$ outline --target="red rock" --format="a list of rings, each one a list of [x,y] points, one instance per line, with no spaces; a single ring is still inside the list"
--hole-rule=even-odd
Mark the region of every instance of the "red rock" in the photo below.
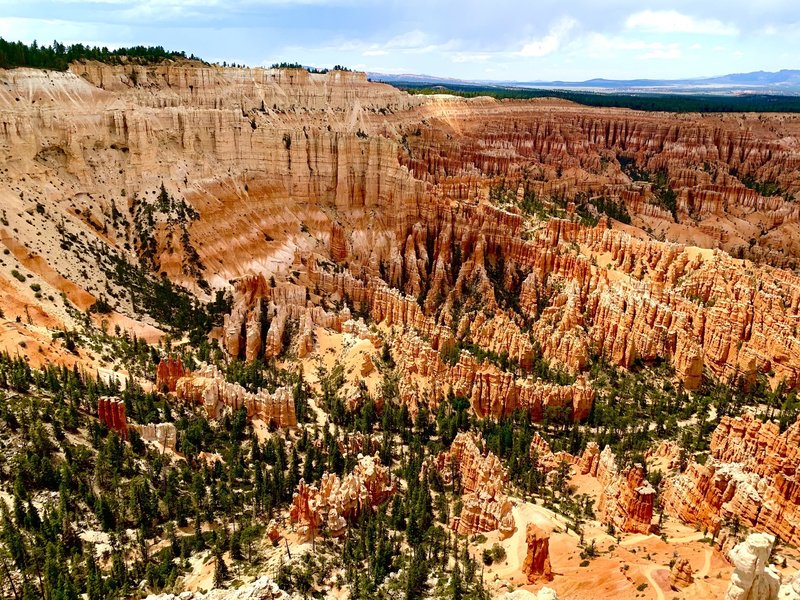
[[[308,486],[302,479],[293,497],[290,513],[290,521],[296,524],[301,535],[314,536],[324,524],[330,536],[337,537],[345,533],[347,522],[353,521],[364,511],[373,510],[388,500],[396,492],[396,485],[388,468],[382,466],[377,455],[373,457],[359,455],[358,462],[353,472],[340,479],[336,474],[324,474],[318,486]]]
[[[100,422],[111,430],[115,431],[124,439],[128,440],[128,428],[125,405],[124,401],[115,397],[100,397],[98,400],[98,418]]]
[[[186,374],[183,364],[180,358],[170,356],[162,359],[157,366],[156,379],[156,387],[159,391],[174,392],[177,381]]]
[[[526,530],[526,536],[527,552],[526,557],[522,566],[522,570],[527,576],[529,583],[535,583],[539,581],[552,581],[553,575],[549,557],[549,542],[550,534],[546,532],[533,523],[528,523]]]
[[[644,472],[641,465],[636,464],[623,470],[620,474],[610,480],[601,495],[598,509],[600,520],[605,523],[613,525],[617,530],[626,532],[649,533],[653,530],[652,522],[654,503],[656,492],[644,478]]]
[[[800,420],[781,433],[777,424],[773,422],[763,423],[749,415],[736,418],[724,416],[712,436],[709,458],[704,467],[690,461],[685,472],[667,481],[664,493],[664,510],[685,522],[699,525],[716,534],[724,522],[738,519],[742,525],[779,535],[784,542],[800,543],[800,487],[798,483],[800,458]]]
[[[693,583],[693,572],[689,561],[685,558],[680,558],[675,561],[673,566],[671,567],[669,580],[671,589],[675,591],[679,591]]]
[[[491,452],[484,454],[482,448],[484,442],[475,434],[461,431],[454,440],[449,451],[440,453],[436,458],[433,465],[447,484],[454,483],[461,490],[463,506],[461,514],[452,520],[451,527],[462,535],[487,532],[499,530],[501,539],[510,536],[516,528],[512,512],[513,505],[504,492],[508,476],[499,459]]]

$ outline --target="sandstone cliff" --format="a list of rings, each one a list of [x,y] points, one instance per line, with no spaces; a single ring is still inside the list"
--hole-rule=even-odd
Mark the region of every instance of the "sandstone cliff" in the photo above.
[[[396,492],[396,481],[392,481],[392,477],[388,468],[382,465],[378,456],[360,456],[353,472],[340,478],[335,474],[324,474],[318,486],[314,485],[309,486],[302,479],[293,498],[290,513],[291,522],[296,524],[301,535],[314,537],[321,527],[325,527],[331,536],[336,537],[343,535],[349,522],[355,519],[364,511],[373,510],[390,498]]]
[[[179,379],[176,383],[176,397],[191,403],[204,406],[209,417],[217,418],[225,408],[235,411],[242,407],[246,409],[249,418],[257,418],[280,427],[294,427],[297,423],[294,402],[291,392],[285,388],[278,388],[272,395],[263,389],[253,394],[238,384],[227,382],[223,374],[213,365],[207,365]]]
[[[735,520],[744,525],[778,535],[786,542],[797,543],[800,538],[798,527],[798,463],[798,445],[800,441],[800,420],[781,433],[778,424],[771,422],[763,423],[749,415],[737,418],[723,417],[712,437],[710,457],[704,466],[690,461],[685,472],[667,481],[664,493],[664,507],[667,512],[686,522],[697,524],[714,533]]]

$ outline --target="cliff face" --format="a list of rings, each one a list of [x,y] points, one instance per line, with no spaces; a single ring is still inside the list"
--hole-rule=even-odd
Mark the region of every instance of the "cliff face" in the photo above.
[[[463,535],[468,535],[499,530],[501,539],[511,536],[515,529],[515,522],[511,511],[513,506],[511,500],[505,495],[505,486],[508,480],[508,476],[498,457],[490,452],[484,455],[482,449],[483,441],[473,433],[461,432],[454,439],[449,451],[440,453],[436,458],[434,466],[447,484],[451,483],[461,490],[463,507],[460,515],[454,518],[451,524],[452,529]]]
[[[800,538],[798,527],[798,508],[800,501],[798,494],[798,444],[800,440],[800,421],[781,433],[777,424],[773,422],[763,423],[747,415],[739,418],[723,417],[712,437],[710,457],[704,466],[690,461],[685,472],[668,481],[664,493],[665,510],[686,522],[698,524],[712,532],[718,532],[724,523],[737,519],[741,524],[778,535],[786,542],[797,543]]]
[[[213,366],[205,366],[179,379],[176,383],[176,394],[178,398],[191,403],[204,406],[209,417],[216,418],[225,408],[235,411],[244,406],[249,418],[256,418],[279,427],[294,427],[297,423],[294,402],[291,392],[285,388],[278,388],[272,395],[263,389],[253,394],[238,384],[227,382],[223,374]]]
[[[446,359],[448,385],[469,397],[476,414],[498,416],[522,407],[536,417],[551,408],[581,420],[591,407],[591,389],[580,381],[542,377],[542,362],[572,377],[586,371],[592,353],[627,368],[637,361],[668,360],[689,389],[699,386],[704,370],[724,380],[766,374],[790,387],[798,386],[800,343],[794,322],[800,311],[800,280],[777,267],[791,266],[800,252],[791,241],[800,224],[798,205],[780,196],[762,196],[742,183],[771,182],[789,197],[798,192],[798,120],[783,116],[677,116],[666,122],[660,114],[580,107],[550,100],[519,102],[413,97],[354,73],[309,74],[303,70],[226,69],[181,65],[121,68],[86,62],[62,74],[17,69],[0,75],[0,160],[9,166],[0,194],[24,251],[48,256],[54,270],[86,292],[103,290],[109,267],[103,259],[85,261],[86,249],[100,243],[134,263],[146,248],[152,268],[208,298],[209,290],[229,288],[233,279],[241,296],[225,324],[224,345],[229,355],[249,359],[283,352],[286,332],[301,331],[292,346],[301,356],[313,347],[313,327],[340,327],[346,316],[326,302],[332,297],[384,324],[412,331]],[[616,198],[633,214],[632,227],[585,226],[570,217],[580,196]],[[566,219],[533,220],[516,206],[534,195],[542,207]],[[758,260],[758,265],[681,244],[688,242]],[[403,396],[412,407],[421,400],[412,380],[403,382]],[[176,202],[162,212],[156,199],[162,182]],[[46,207],[38,222],[21,216],[38,201]],[[675,192],[675,222],[662,197],[668,187]],[[135,315],[126,293],[117,293],[120,312]],[[472,363],[466,355],[477,348],[491,359]],[[57,253],[38,238],[63,241]],[[142,206],[152,211],[152,224],[142,219]],[[668,241],[649,240],[644,228]],[[276,288],[265,282],[276,274]]]
[[[362,512],[373,510],[392,496],[396,490],[396,482],[393,482],[388,468],[382,465],[378,456],[360,456],[353,472],[341,478],[335,474],[324,474],[318,486],[314,485],[309,486],[302,479],[293,498],[290,514],[291,522],[297,524],[300,535],[313,537],[321,527],[326,527],[329,534],[336,538],[344,534],[347,524],[357,518]]]

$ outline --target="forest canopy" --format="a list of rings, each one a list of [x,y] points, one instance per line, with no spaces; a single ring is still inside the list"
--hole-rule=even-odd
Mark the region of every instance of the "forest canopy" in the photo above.
[[[80,43],[67,46],[55,40],[50,46],[39,46],[36,41],[29,45],[22,42],[10,42],[0,37],[0,68],[12,68],[25,67],[66,71],[70,62],[85,60],[93,60],[109,64],[155,64],[170,60],[185,59],[198,60],[194,55],[188,56],[182,51],[167,51],[161,46],[143,46],[123,47],[111,50],[107,47],[88,46]]]

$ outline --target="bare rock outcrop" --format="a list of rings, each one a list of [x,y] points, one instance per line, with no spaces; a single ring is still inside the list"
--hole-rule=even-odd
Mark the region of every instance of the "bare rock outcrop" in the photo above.
[[[704,466],[690,461],[685,471],[667,481],[664,493],[664,510],[685,522],[699,525],[716,534],[725,523],[735,520],[748,527],[755,528],[780,536],[782,540],[792,543],[800,542],[800,449],[800,420],[781,433],[777,423],[759,421],[748,414],[738,418],[724,417],[712,435],[710,455]]]
[[[532,592],[527,590],[521,589],[514,590],[513,592],[508,592],[501,596],[502,600],[558,600],[558,594],[551,588],[545,586],[536,592]]]
[[[130,424],[128,429],[136,431],[142,440],[155,443],[162,448],[168,448],[174,451],[176,449],[177,435],[176,426],[172,423],[151,423],[143,425],[137,424]]]
[[[461,432],[456,436],[449,451],[443,452],[437,456],[433,465],[446,483],[452,483],[462,491],[463,508],[461,514],[452,520],[451,527],[459,533],[465,535],[499,530],[501,539],[508,537],[515,531],[515,524],[512,512],[513,504],[505,493],[505,486],[508,480],[508,476],[498,457],[491,452],[484,454],[482,440],[476,434],[469,432]]]
[[[686,558],[678,558],[670,569],[669,581],[671,589],[678,591],[692,584],[694,580],[693,577],[693,572],[690,563]]]
[[[780,586],[779,597],[780,600],[800,600],[800,571],[798,571],[791,580]]]
[[[595,442],[589,442],[586,448],[580,457],[579,466],[580,473],[585,475],[588,474],[592,476],[597,477],[600,461],[600,455],[601,453],[598,444]]]
[[[600,497],[599,508],[600,519],[604,522],[613,525],[616,529],[626,532],[649,533],[653,528],[652,523],[653,511],[656,491],[647,481],[644,477],[644,471],[641,465],[636,464],[626,468],[616,476],[611,477]],[[601,481],[605,478],[598,477]]]
[[[224,376],[214,365],[207,365],[178,380],[176,384],[176,395],[181,399],[191,403],[203,405],[211,418],[217,418],[225,408],[236,411],[241,407],[245,407],[249,418],[257,418],[280,427],[293,427],[297,425],[293,396],[287,388],[279,388],[271,394],[263,390],[254,393],[247,390],[240,385],[226,381]]]
[[[416,412],[423,397],[432,410],[450,389],[456,394],[468,398],[474,412],[480,417],[498,418],[511,415],[515,410],[526,410],[534,421],[541,421],[546,412],[566,414],[572,420],[584,420],[589,414],[596,393],[584,377],[579,377],[573,385],[562,385],[546,382],[530,377],[519,377],[488,362],[481,363],[467,351],[462,351],[456,363],[451,365],[442,359],[442,354],[415,333],[396,337],[393,346],[393,353],[403,375],[400,386],[401,398],[409,406],[412,413]],[[424,395],[416,381],[417,376],[426,377],[429,382]]]
[[[549,557],[549,542],[550,534],[545,531],[533,523],[528,523],[526,530],[526,536],[527,552],[526,557],[522,566],[522,570],[527,576],[529,583],[535,583],[539,581],[552,581],[553,575]]]
[[[182,360],[177,357],[169,356],[161,360],[158,365],[156,371],[156,387],[158,391],[174,392],[175,390],[177,381],[186,374]]]
[[[396,490],[396,485],[388,468],[382,465],[378,456],[360,456],[353,472],[341,478],[335,474],[324,474],[319,484],[309,486],[302,479],[294,495],[290,511],[291,522],[296,524],[301,535],[313,536],[324,526],[333,538],[343,535],[349,522],[356,518],[364,511],[373,510],[392,496]]]
[[[111,430],[116,432],[124,439],[128,439],[128,426],[124,401],[116,397],[104,397],[98,398],[98,410],[97,415],[100,422]]]
[[[483,441],[478,434],[470,432],[459,432],[451,444],[449,451],[440,453],[436,458],[436,467],[446,483],[455,483],[463,493],[470,493],[486,487],[494,486],[503,488],[508,480],[508,476],[499,458],[491,452],[484,454]]]
[[[236,589],[227,588],[214,589],[207,592],[183,592],[179,594],[150,594],[144,600],[289,600],[290,596],[279,588],[277,584],[268,577],[263,576]]]
[[[775,537],[762,533],[753,533],[730,551],[729,557],[735,569],[731,577],[731,581],[725,596],[725,600],[777,600],[782,576],[768,563]]]

